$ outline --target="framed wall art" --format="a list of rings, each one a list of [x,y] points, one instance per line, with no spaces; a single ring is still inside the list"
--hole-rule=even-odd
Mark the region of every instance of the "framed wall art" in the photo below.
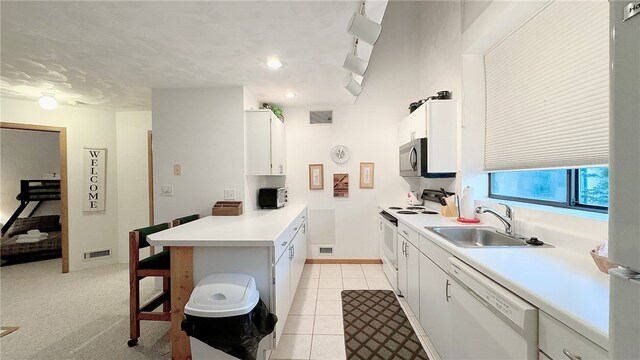
[[[360,180],[359,184],[360,188],[366,189],[370,189],[374,188],[374,162],[360,162]]]
[[[323,164],[309,164],[309,190],[323,190],[324,186],[323,185]]]
[[[333,187],[334,197],[345,198],[349,197],[349,174],[333,174]]]

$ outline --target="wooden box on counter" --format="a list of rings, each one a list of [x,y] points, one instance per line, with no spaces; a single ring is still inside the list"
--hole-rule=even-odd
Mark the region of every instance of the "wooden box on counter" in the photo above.
[[[212,216],[237,216],[242,214],[243,210],[242,201],[219,201],[214,204],[212,211]]]

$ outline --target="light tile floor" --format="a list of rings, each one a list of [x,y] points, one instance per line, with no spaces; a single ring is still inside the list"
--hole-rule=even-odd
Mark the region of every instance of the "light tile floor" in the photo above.
[[[381,265],[357,264],[306,264],[296,293],[277,349],[272,352],[270,359],[287,360],[341,360],[346,359],[342,312],[341,291],[346,290],[377,289],[388,290],[392,289],[383,272]],[[430,350],[428,341],[416,315],[408,308],[406,300],[400,297],[399,301],[409,319],[429,358],[434,360],[438,359]]]

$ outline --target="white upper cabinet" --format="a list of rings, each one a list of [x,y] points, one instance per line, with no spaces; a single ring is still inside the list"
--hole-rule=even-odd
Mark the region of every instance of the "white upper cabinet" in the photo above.
[[[286,154],[285,149],[285,128],[283,122],[268,109],[262,110],[253,110],[245,112],[245,152],[246,166],[245,173],[248,175],[284,175]]]
[[[426,102],[408,116],[402,120],[398,126],[398,147],[419,138],[427,138],[427,162],[429,172],[440,173],[457,172],[457,108],[455,100],[431,100]]]

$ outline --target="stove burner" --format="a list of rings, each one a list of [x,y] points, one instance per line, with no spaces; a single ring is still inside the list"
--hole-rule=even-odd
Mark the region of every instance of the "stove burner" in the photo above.
[[[422,210],[426,209],[424,207],[416,206],[412,206],[405,208],[408,210]]]
[[[438,214],[438,212],[429,210],[425,210],[427,211],[423,211],[420,213],[425,214]]]
[[[403,208],[399,207],[389,207],[389,209],[396,210],[400,210]]]
[[[417,214],[417,212],[411,211],[401,210],[403,211],[399,211],[396,213],[401,214]]]

